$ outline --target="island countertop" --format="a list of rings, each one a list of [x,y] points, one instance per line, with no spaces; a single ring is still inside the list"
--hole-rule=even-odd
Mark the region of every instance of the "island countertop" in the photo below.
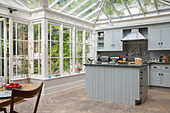
[[[148,66],[148,64],[137,65],[133,65],[123,64],[83,64],[86,66],[103,66],[116,67],[133,67],[138,68]]]

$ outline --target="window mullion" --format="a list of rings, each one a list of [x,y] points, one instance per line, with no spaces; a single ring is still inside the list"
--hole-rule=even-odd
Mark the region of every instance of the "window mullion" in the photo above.
[[[50,25],[50,74],[52,74],[51,71],[51,32],[52,34],[51,27],[51,23]]]

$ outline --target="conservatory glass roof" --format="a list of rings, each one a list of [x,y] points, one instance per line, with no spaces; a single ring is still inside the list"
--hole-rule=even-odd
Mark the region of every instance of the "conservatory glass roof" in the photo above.
[[[158,15],[162,13],[169,13],[170,11],[170,0],[48,0],[48,8],[49,8],[60,13],[61,13],[78,18],[89,22],[93,22],[95,23],[101,21],[99,22],[106,21],[111,21],[115,19],[122,20],[120,19],[128,18],[132,18],[142,16],[144,17],[150,15]],[[33,9],[40,8],[40,1],[44,1],[42,0],[17,0],[20,2],[30,9],[31,10]]]

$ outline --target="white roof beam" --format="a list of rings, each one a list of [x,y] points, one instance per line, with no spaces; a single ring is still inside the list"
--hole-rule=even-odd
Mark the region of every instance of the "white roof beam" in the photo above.
[[[76,0],[72,0],[69,2],[64,6],[60,9],[60,12],[68,6]]]
[[[144,16],[145,16],[145,13],[141,4],[140,0],[137,0],[141,9]]]
[[[85,19],[92,15],[101,9],[99,8],[97,8],[97,9],[93,11],[84,17],[83,19]]]
[[[106,1],[107,0],[104,0],[101,6],[99,13],[98,13],[94,22],[94,26],[95,25],[98,19],[101,12]]]
[[[48,0],[40,0],[40,7],[48,8]]]
[[[119,13],[118,13],[116,9],[113,5],[110,0],[107,1],[109,2],[111,6],[114,10],[116,14],[119,18],[120,19]]]
[[[156,0],[154,0],[155,7],[158,15],[159,15],[159,12]]]
[[[55,0],[50,6],[49,4],[49,8],[50,8],[58,2],[60,0]]]
[[[76,17],[78,17],[90,9],[96,5],[97,5],[98,1],[96,4],[96,2],[94,3],[88,7],[84,10],[82,11],[78,14],[77,15]]]
[[[127,5],[124,0],[122,0],[123,2],[123,3],[128,11],[131,17],[132,17],[132,15]]]
[[[78,6],[73,9],[68,13],[69,15],[75,11],[83,5],[89,1],[90,0],[86,0],[83,2]]]

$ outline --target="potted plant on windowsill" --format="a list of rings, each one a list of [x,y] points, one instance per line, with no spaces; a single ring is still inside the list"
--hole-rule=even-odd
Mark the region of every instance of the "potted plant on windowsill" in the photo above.
[[[79,73],[81,72],[82,68],[80,67],[81,68],[76,68],[76,72]]]

